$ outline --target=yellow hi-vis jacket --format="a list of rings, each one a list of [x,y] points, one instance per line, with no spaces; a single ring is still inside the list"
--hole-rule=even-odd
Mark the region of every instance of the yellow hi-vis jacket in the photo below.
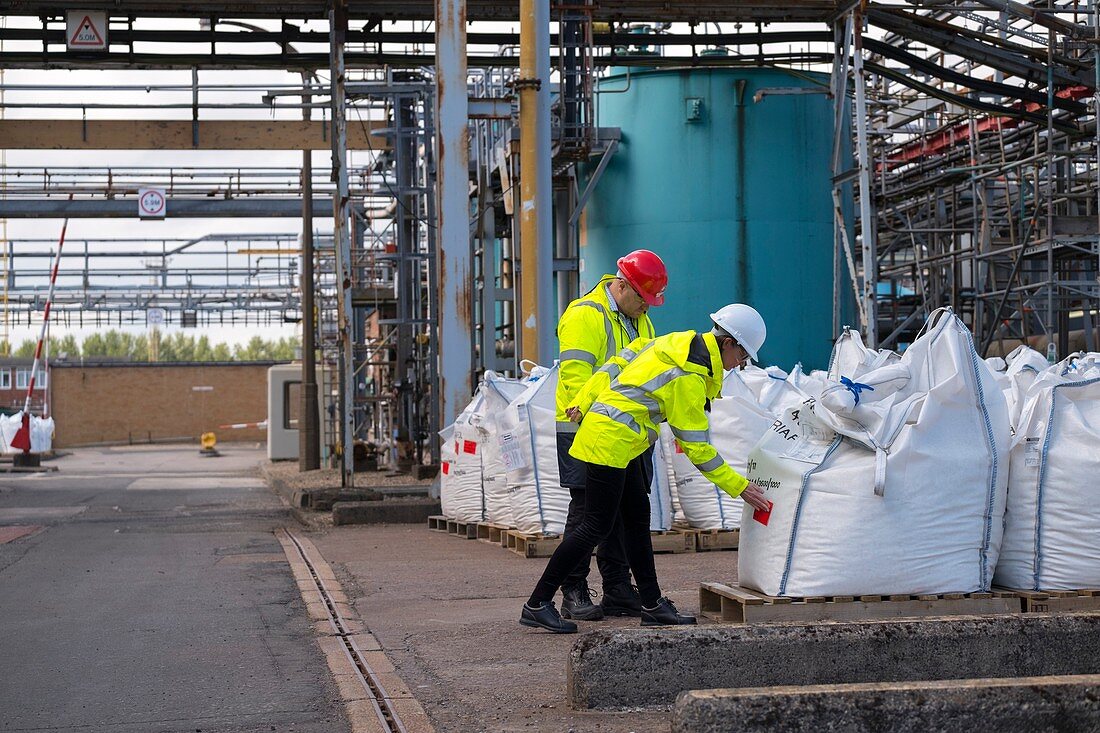
[[[571,302],[559,320],[557,330],[560,346],[558,383],[556,391],[556,419],[558,432],[576,432],[577,425],[569,421],[565,414],[565,409],[594,373],[632,340],[623,322],[627,317],[611,307],[607,290],[608,284],[615,279],[616,275],[605,275],[587,294]],[[656,336],[653,325],[647,314],[637,320],[638,338],[648,340]]]
[[[735,498],[747,487],[748,481],[730,467],[710,442],[709,420],[706,411],[708,401],[719,397],[724,372],[718,345],[713,334],[684,331],[669,334],[649,341],[639,338],[599,370],[610,383],[602,381],[600,374],[594,375],[569,406],[581,409],[583,419],[570,451],[571,456],[584,462],[623,468],[658,439],[658,425],[666,420],[687,457],[707,479]]]

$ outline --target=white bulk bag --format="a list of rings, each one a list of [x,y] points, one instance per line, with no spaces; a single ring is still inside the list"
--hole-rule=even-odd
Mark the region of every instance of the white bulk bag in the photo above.
[[[649,495],[650,503],[650,531],[665,531],[671,529],[674,519],[674,514],[668,457],[665,451],[665,446],[662,441],[658,440],[654,447],[652,458],[653,464],[653,477],[651,483]]]
[[[666,478],[668,482],[672,517],[672,524],[682,524],[687,522],[679,499],[675,467],[675,440],[667,423],[662,423],[659,427],[661,450],[665,458]]]
[[[35,453],[48,452],[52,447],[52,439],[55,426],[52,418],[42,418],[35,415],[30,415],[30,452]],[[22,425],[23,411],[7,416],[0,415],[0,452],[7,453],[20,453],[22,450],[11,447],[11,442]]]
[[[1010,479],[1003,546],[995,577],[996,584],[1013,588],[1039,590],[1067,590],[1100,586],[1100,491],[1097,487],[1100,474],[1100,370],[1096,366],[1100,354],[1093,354],[1051,366],[1038,375],[1019,401],[1022,406],[1011,453]]]
[[[449,466],[441,481],[441,502],[444,515],[450,518],[467,522],[485,521],[485,504],[482,483],[481,455],[482,451],[480,432],[472,423],[478,410],[482,408],[484,399],[479,391],[450,427],[440,432],[441,437],[450,434],[452,447],[449,451]]]
[[[1038,375],[1049,367],[1047,360],[1042,354],[1026,345],[1020,345],[1005,358],[995,357],[986,358],[986,361],[1006,398],[1009,414],[1010,424],[1014,430],[1018,423],[1022,406],[1022,398]]]
[[[533,375],[525,389],[498,418],[500,451],[506,468],[513,523],[519,531],[528,533],[559,534],[563,532],[570,496],[569,491],[560,486],[556,443],[555,398],[558,370],[556,365],[541,376]]]
[[[867,372],[889,364],[896,363],[901,359],[900,355],[888,349],[874,350],[865,346],[859,331],[845,326],[832,351],[827,375],[829,380],[837,383],[843,375],[854,380]]]
[[[484,496],[486,521],[510,527],[513,526],[511,498],[507,480],[507,470],[500,452],[499,439],[499,416],[507,410],[509,404],[527,388],[524,381],[508,378],[488,370],[484,375],[479,391],[484,401],[472,418],[472,422],[479,432],[479,443],[481,450],[482,485]]]
[[[798,596],[972,592],[989,590],[1000,547],[1006,493],[1009,434],[1006,403],[985,363],[977,357],[970,332],[951,311],[938,311],[930,320],[928,333],[915,341],[899,359],[862,374],[858,379],[826,388],[821,397],[786,413],[751,452],[748,477],[759,484],[774,507],[765,516],[746,507],[742,521],[739,558],[739,583],[771,595]]]
[[[709,418],[712,444],[733,469],[744,475],[750,450],[773,422],[775,417],[757,401],[757,397],[742,376],[743,372],[729,371],[723,379],[722,398],[712,402]],[[684,517],[691,527],[703,529],[737,529],[740,525],[743,500],[732,497],[705,478],[689,460],[673,438],[670,456],[675,476],[677,494]],[[775,381],[760,368],[749,374],[760,385],[760,374],[764,373],[764,379]]]

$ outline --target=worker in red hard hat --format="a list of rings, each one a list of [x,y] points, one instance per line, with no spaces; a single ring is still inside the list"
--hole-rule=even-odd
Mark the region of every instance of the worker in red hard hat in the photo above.
[[[571,302],[559,320],[557,334],[560,343],[559,378],[556,394],[557,449],[561,484],[571,495],[565,530],[566,537],[579,526],[583,518],[585,502],[586,466],[569,454],[578,426],[566,416],[565,409],[595,372],[636,338],[652,339],[657,335],[647,313],[649,307],[662,305],[668,278],[664,263],[655,253],[641,248],[619,258],[617,274],[605,274],[587,294]],[[562,613],[565,617],[582,620],[600,620],[606,615],[640,616],[642,604],[638,591],[632,582],[624,544],[622,523],[618,522],[612,532],[596,549],[597,565],[602,576],[603,592],[600,604],[595,604],[587,583],[591,560],[589,553],[562,585],[563,602]],[[651,455],[647,463],[652,473]]]

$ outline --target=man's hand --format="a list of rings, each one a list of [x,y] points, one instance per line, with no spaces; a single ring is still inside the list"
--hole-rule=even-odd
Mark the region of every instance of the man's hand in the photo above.
[[[740,497],[755,509],[765,512],[769,510],[768,502],[763,491],[757,484],[750,482],[746,489],[741,493]]]
[[[582,418],[582,414],[578,407],[571,407],[566,410],[566,415],[571,422],[580,423]]]

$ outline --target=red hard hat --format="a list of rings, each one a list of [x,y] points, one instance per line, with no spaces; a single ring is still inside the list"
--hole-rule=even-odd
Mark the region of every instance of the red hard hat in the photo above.
[[[650,306],[661,306],[664,302],[664,294],[668,281],[668,277],[666,267],[659,256],[648,250],[640,249],[629,253],[616,262],[621,275]]]

